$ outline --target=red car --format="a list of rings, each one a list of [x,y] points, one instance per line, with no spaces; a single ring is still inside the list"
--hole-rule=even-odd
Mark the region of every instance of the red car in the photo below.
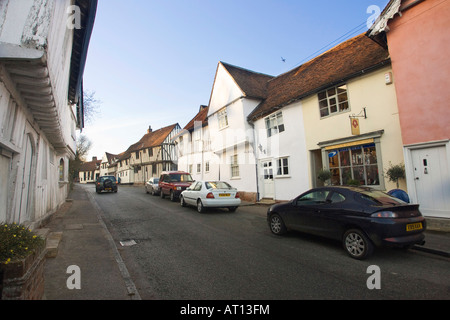
[[[171,171],[167,172],[163,172],[160,177],[159,182],[160,197],[163,198],[167,195],[170,197],[171,201],[177,201],[182,191],[186,190],[194,181],[189,173],[181,171]]]

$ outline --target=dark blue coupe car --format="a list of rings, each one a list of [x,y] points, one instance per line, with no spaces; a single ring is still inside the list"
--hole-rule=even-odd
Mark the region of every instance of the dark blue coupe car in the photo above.
[[[277,235],[282,235],[290,229],[313,234],[342,241],[344,248],[350,256],[356,259],[364,259],[372,254],[374,247],[388,245],[404,247],[408,248],[414,244],[424,244],[424,232],[426,228],[426,221],[420,212],[418,205],[408,204],[401,200],[391,196],[386,193],[369,188],[359,187],[341,187],[323,187],[310,190],[287,203],[276,204],[270,207],[267,213],[267,219],[271,232]]]

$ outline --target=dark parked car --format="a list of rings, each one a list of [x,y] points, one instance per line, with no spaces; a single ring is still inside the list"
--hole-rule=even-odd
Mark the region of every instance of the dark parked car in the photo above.
[[[160,195],[163,199],[167,194],[170,198],[170,200],[175,201],[178,199],[182,191],[186,190],[186,188],[190,186],[194,181],[189,173],[181,171],[170,171],[166,172],[163,172],[160,177],[159,182]]]
[[[150,193],[154,196],[159,194],[159,178],[156,178],[152,177],[147,181],[145,185],[146,193]]]
[[[277,204],[270,207],[267,213],[267,218],[271,232],[279,236],[286,233],[288,229],[296,230],[342,241],[344,248],[351,257],[358,259],[363,259],[369,256],[373,251],[374,247],[388,245],[406,247],[424,243],[424,232],[426,228],[426,222],[419,210],[419,206],[406,203],[383,192],[361,187],[323,187],[310,190],[287,203]]]
[[[115,194],[118,190],[117,182],[115,177],[113,176],[102,176],[97,179],[95,183],[96,191],[97,193],[101,193],[103,191],[111,192],[115,192]]]

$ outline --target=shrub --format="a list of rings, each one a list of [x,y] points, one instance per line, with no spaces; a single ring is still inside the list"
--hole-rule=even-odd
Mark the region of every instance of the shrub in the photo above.
[[[327,181],[328,180],[332,177],[332,174],[330,170],[325,169],[321,169],[318,173],[318,177],[317,178],[323,182]]]
[[[30,254],[35,250],[43,246],[45,242],[42,238],[37,236],[24,226],[19,224],[14,223],[12,224],[0,224],[0,264],[7,264],[12,261],[24,258]]]
[[[399,183],[397,182],[401,179],[405,179],[405,168],[404,164],[400,164],[394,165],[393,166],[391,162],[389,162],[389,167],[387,171],[386,172],[386,178],[387,176],[389,180],[396,183],[397,187],[398,189],[399,187]]]

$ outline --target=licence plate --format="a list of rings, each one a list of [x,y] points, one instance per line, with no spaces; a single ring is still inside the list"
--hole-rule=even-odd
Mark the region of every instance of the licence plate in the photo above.
[[[113,189],[111,188],[105,188],[105,190],[110,191]]]
[[[419,230],[423,229],[422,223],[416,223],[412,224],[407,224],[406,227],[406,231],[410,231]]]
[[[219,197],[230,197],[230,194],[228,193],[222,193],[224,194],[219,194]]]

